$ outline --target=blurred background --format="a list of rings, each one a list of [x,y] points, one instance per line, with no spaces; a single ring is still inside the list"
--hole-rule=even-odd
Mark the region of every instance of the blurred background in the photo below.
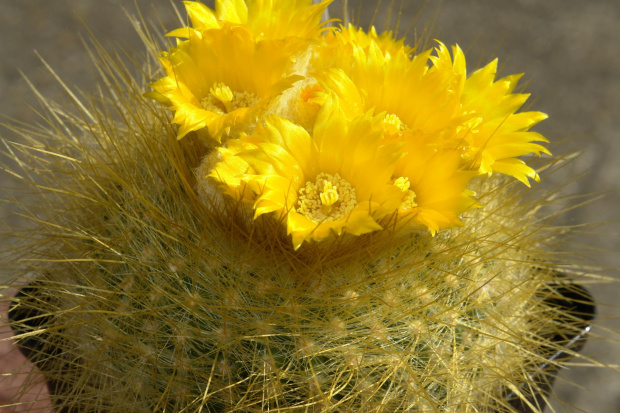
[[[430,39],[439,39],[448,44],[458,43],[467,52],[469,72],[498,56],[503,74],[525,73],[522,83],[533,96],[529,102],[533,109],[545,112],[551,117],[535,128],[553,142],[552,150],[556,155],[579,149],[584,154],[566,168],[562,176],[545,179],[540,185],[552,185],[584,175],[566,186],[565,194],[604,194],[604,199],[589,203],[566,214],[563,223],[596,223],[575,239],[580,244],[572,247],[591,264],[603,267],[606,274],[616,277],[620,262],[620,191],[620,32],[617,28],[620,17],[620,3],[615,0],[450,0],[438,1],[396,0],[394,6],[395,16],[400,12],[399,30],[402,37],[406,31],[410,43],[430,31]],[[79,36],[88,37],[88,29],[104,44],[129,51],[135,57],[145,49],[121,8],[136,14],[133,0],[0,0],[0,115],[29,123],[40,121],[31,106],[36,106],[36,99],[20,72],[27,76],[43,95],[63,101],[64,93],[36,55],[35,49],[69,85],[88,90],[97,76]],[[620,413],[620,374],[606,368],[573,367],[559,375],[555,388],[558,398],[565,401],[553,403],[556,412]],[[620,365],[620,345],[614,331],[620,331],[620,283],[589,286],[599,305],[599,313],[593,335],[604,338],[589,341],[583,352],[604,363]],[[169,30],[179,26],[179,20],[172,10],[171,2],[183,9],[179,0],[135,0],[145,19]],[[351,14],[366,26],[373,20],[379,29],[385,26],[390,0],[385,0],[377,9],[377,0],[350,0]],[[12,220],[10,208],[0,204],[0,217]],[[332,14],[341,15],[341,0],[335,0]],[[1,174],[0,186],[9,185],[8,175]],[[397,18],[387,23],[393,27]]]

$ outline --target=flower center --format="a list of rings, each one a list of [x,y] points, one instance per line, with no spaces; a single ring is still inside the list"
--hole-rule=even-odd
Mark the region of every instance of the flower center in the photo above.
[[[305,186],[299,190],[298,206],[296,211],[301,214],[314,221],[334,221],[339,220],[345,217],[354,209],[357,204],[355,188],[338,174],[334,174],[320,173],[314,182],[307,181]]]
[[[395,114],[387,114],[383,120],[383,124],[384,128],[387,133],[395,134],[403,131],[408,129],[407,125],[404,124],[399,117]]]
[[[233,92],[226,84],[219,82],[214,83],[209,92],[209,95],[201,100],[201,105],[203,109],[222,115],[229,113],[237,109],[247,107],[251,107],[258,103],[260,100],[257,96],[252,93],[246,91],[238,92]]]
[[[324,90],[317,84],[311,84],[313,85],[308,85],[301,90],[300,95],[301,100],[305,103],[306,103],[310,100],[316,97],[317,92],[321,92]]]
[[[401,205],[399,209],[411,209],[416,207],[417,205],[415,201],[416,195],[413,191],[409,189],[410,185],[409,179],[406,177],[399,177],[392,183],[397,187],[403,192],[403,196]]]

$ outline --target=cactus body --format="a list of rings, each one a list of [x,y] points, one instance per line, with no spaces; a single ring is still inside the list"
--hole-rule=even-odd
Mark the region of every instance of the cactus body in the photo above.
[[[37,237],[19,248],[30,253],[25,263],[12,268],[19,277],[34,273],[36,281],[16,305],[36,312],[40,328],[17,336],[17,340],[36,335],[42,344],[31,357],[50,383],[53,402],[63,411],[132,412],[248,412],[271,411],[320,412],[479,412],[514,411],[510,399],[531,400],[545,385],[535,378],[539,366],[582,328],[579,320],[550,303],[558,295],[554,240],[561,232],[536,215],[541,198],[527,201],[520,185],[496,174],[489,179],[473,178],[470,186],[484,202],[481,208],[464,211],[462,224],[433,234],[424,229],[399,231],[403,218],[392,213],[378,221],[384,231],[333,237],[322,242],[292,245],[279,216],[255,216],[242,199],[227,196],[202,167],[218,150],[204,140],[200,130],[188,131],[180,141],[169,113],[142,94],[151,78],[135,79],[120,61],[112,64],[102,51],[104,93],[72,115],[48,105],[47,127],[14,129],[30,140],[26,148],[6,142],[24,170],[17,172],[23,184],[37,190],[37,206],[21,205],[37,226]],[[15,329],[28,329],[24,320],[12,323]]]

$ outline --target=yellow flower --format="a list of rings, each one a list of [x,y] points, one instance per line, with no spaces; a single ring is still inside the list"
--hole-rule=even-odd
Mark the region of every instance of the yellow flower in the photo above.
[[[378,34],[374,26],[371,27],[368,32],[349,23],[348,27],[341,26],[338,31],[330,32],[325,35],[324,39],[326,47],[334,47],[333,53],[336,55],[340,52],[343,46],[347,44],[354,44],[362,48],[363,50],[368,51],[372,44],[378,46],[383,53],[389,55],[393,55],[397,53],[403,52],[407,55],[413,52],[413,48],[405,45],[405,39],[396,40],[392,32],[388,31]]]
[[[352,41],[343,48],[334,60],[335,51],[331,48],[319,49],[315,65],[315,75],[326,90],[335,90],[343,101],[360,103],[362,111],[373,109],[378,113],[383,112],[396,117],[400,120],[402,129],[408,129],[431,135],[437,140],[436,134],[444,130],[459,113],[459,95],[465,80],[465,59],[460,52],[453,66],[449,54],[445,63],[445,55],[441,54],[434,62],[435,66],[428,68],[432,55],[432,50],[428,50],[410,58],[404,48],[391,53],[385,53],[377,42],[370,39],[367,48]],[[322,53],[329,55],[323,58]],[[338,70],[329,71],[332,67]]]
[[[497,69],[497,59],[483,68],[473,73],[465,83],[461,99],[463,113],[468,114],[469,120],[461,126],[459,137],[465,144],[466,154],[471,160],[473,168],[478,168],[481,173],[491,174],[493,172],[503,173],[514,177],[529,186],[528,178],[539,180],[537,173],[517,157],[532,153],[538,156],[542,153],[551,154],[545,147],[535,142],[548,142],[548,140],[538,133],[528,130],[534,125],[547,118],[546,114],[539,112],[528,112],[514,113],[522,106],[530,94],[512,93],[521,75],[512,75],[495,81]]]
[[[440,150],[458,150],[463,154],[462,164],[464,169],[474,170],[481,174],[502,173],[513,176],[528,185],[528,178],[539,179],[534,170],[517,157],[533,153],[538,155],[549,152],[537,142],[547,142],[543,136],[527,130],[547,116],[539,112],[517,112],[529,95],[512,94],[519,76],[511,76],[494,82],[497,61],[467,77],[465,57],[459,46],[453,47],[452,55],[441,42],[435,50],[428,50],[410,58],[404,49],[389,53],[371,38],[368,46],[357,44],[353,39],[337,53],[327,45],[316,53],[315,74],[323,89],[334,91],[345,104],[345,111],[349,117],[368,110],[386,113],[385,128],[387,134],[396,138],[407,130],[412,139],[424,142]]]
[[[319,112],[311,135],[302,127],[282,118],[274,116],[266,119],[265,124],[257,127],[253,137],[256,148],[237,153],[248,165],[253,172],[242,177],[258,196],[254,205],[256,217],[270,213],[286,221],[287,231],[292,237],[294,248],[299,248],[304,241],[319,240],[344,233],[359,235],[378,230],[382,228],[378,220],[390,213],[394,213],[401,204],[402,192],[391,181],[396,162],[403,153],[398,149],[403,145],[396,143],[384,145],[380,118],[364,115],[348,122],[335,97],[328,97]],[[226,184],[224,180],[218,178],[224,165],[217,164],[211,176]]]
[[[236,199],[241,199],[253,201],[255,198],[242,179],[244,175],[256,173],[252,167],[241,157],[236,155],[242,152],[258,148],[246,135],[243,139],[229,139],[225,146],[218,147],[218,151],[214,153],[218,162],[217,167],[205,174],[213,178],[217,181],[223,184],[223,188],[226,193]],[[207,162],[211,163],[212,159],[207,159],[202,162]]]
[[[198,31],[204,31],[214,29],[220,29],[227,23],[241,25],[248,29],[256,41],[282,39],[289,37],[311,38],[319,36],[324,29],[325,22],[321,22],[322,14],[333,0],[326,0],[314,5],[311,0],[215,0],[215,11],[197,1],[185,1],[184,3],[193,28]],[[192,30],[186,28],[181,28],[168,33],[169,36],[188,38]]]
[[[299,51],[299,43],[280,40],[263,41],[258,43],[253,41],[249,32],[241,27],[224,24],[221,30],[189,31],[189,40],[181,42],[178,46],[159,58],[168,75],[150,84],[154,91],[146,95],[167,104],[175,113],[173,123],[180,125],[178,136],[179,140],[188,133],[206,128],[210,136],[220,142],[223,134],[236,134],[252,126],[258,116],[264,113],[273,98],[281,93],[302,77],[290,73],[295,54]]]
[[[459,215],[470,209],[478,207],[478,203],[470,197],[475,194],[466,188],[468,183],[477,173],[472,171],[465,171],[460,168],[460,157],[458,152],[446,150],[440,151],[422,144],[411,143],[404,148],[406,155],[398,161],[393,178],[394,185],[402,190],[402,202],[398,213],[405,219],[413,219],[423,226],[429,229],[433,235],[439,230],[462,225]]]

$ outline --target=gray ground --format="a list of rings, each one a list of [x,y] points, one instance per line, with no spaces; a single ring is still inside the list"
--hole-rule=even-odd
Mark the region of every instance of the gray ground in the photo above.
[[[603,222],[594,235],[581,237],[584,244],[610,252],[590,253],[594,263],[620,269],[620,244],[618,220],[619,203],[620,155],[620,31],[616,28],[620,18],[620,4],[615,0],[443,0],[433,36],[449,44],[457,42],[466,50],[471,46],[469,54],[470,71],[478,61],[485,64],[490,56],[498,56],[505,65],[504,74],[526,72],[525,79],[535,100],[534,108],[548,113],[551,117],[537,129],[558,144],[553,147],[554,152],[561,153],[567,148],[582,147],[584,154],[570,168],[569,177],[588,170],[588,175],[566,189],[578,193],[610,191],[604,200],[587,205],[567,215],[566,222]],[[130,0],[0,0],[0,113],[26,121],[34,121],[36,116],[26,102],[36,102],[17,70],[22,70],[46,96],[62,96],[55,82],[42,67],[34,53],[35,48],[64,79],[80,87],[86,87],[93,73],[78,36],[86,32],[77,15],[81,17],[99,39],[131,50],[140,47],[139,41],[119,7],[134,8]],[[620,374],[601,368],[574,368],[561,374],[555,390],[569,405],[556,403],[557,412],[620,413]],[[620,284],[590,288],[601,305],[596,334],[612,337],[605,329],[620,331],[620,307],[616,304],[620,293]],[[178,25],[170,10],[170,0],[136,0],[146,18],[156,18],[159,13],[168,29]],[[620,345],[593,339],[583,351],[604,362],[620,365]],[[401,26],[406,27],[424,2],[415,0],[405,0]],[[418,33],[435,13],[439,2],[430,1],[415,27]],[[368,21],[376,4],[375,0],[362,3],[362,19]],[[566,385],[574,381],[584,388]],[[6,217],[9,212],[5,207],[0,212]]]

